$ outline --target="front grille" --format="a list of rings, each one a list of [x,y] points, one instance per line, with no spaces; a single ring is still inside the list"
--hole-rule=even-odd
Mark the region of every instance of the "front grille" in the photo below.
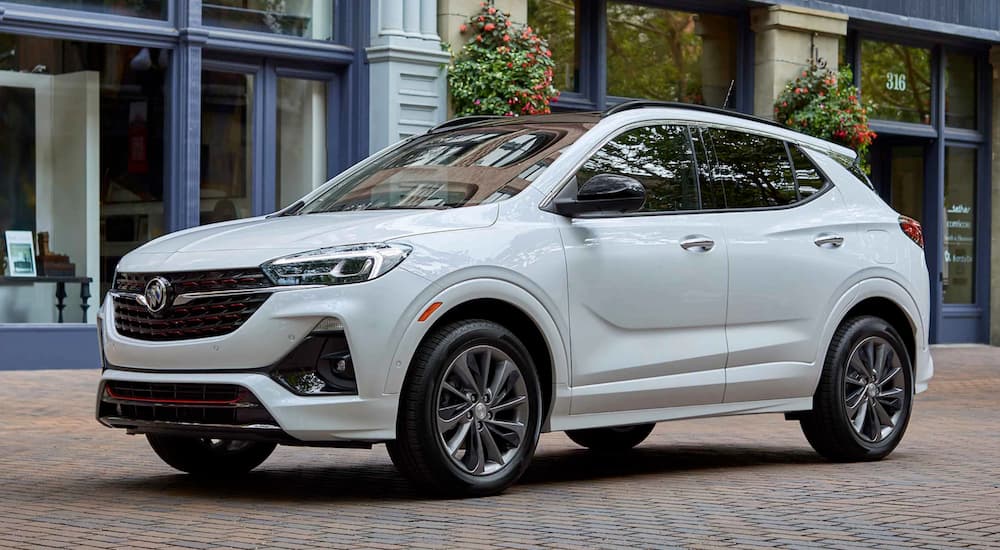
[[[261,270],[255,269],[159,273],[117,273],[114,282],[114,289],[120,291],[141,294],[144,290],[150,279],[159,276],[168,280],[177,294],[196,292],[231,290],[247,290],[263,288],[272,284]]]
[[[101,397],[100,417],[114,417],[118,423],[130,421],[147,422],[164,422],[237,426],[265,425],[277,426],[276,422],[250,391],[238,385],[185,383],[181,384],[107,381]]]
[[[231,333],[248,320],[269,297],[266,293],[255,293],[198,298],[180,305],[170,305],[176,295],[199,292],[254,290],[269,287],[271,283],[262,272],[249,270],[167,273],[160,275],[170,281],[171,287],[168,306],[155,314],[129,295],[117,295],[113,297],[115,327],[119,334],[136,339],[155,341],[165,341],[212,337]],[[148,281],[158,274],[119,273],[115,280],[115,290],[128,293],[142,294]]]

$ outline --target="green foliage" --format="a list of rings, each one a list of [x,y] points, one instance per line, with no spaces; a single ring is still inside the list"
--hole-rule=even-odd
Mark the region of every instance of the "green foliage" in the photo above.
[[[460,27],[463,34],[470,34],[471,38],[449,67],[448,82],[456,115],[490,114],[512,116],[550,113],[550,104],[560,95],[552,84],[554,63],[551,58],[552,54],[546,42],[529,27],[515,25],[506,14],[492,6],[482,2],[480,12]]]
[[[853,85],[852,73],[849,67],[842,68],[838,74],[828,69],[825,62],[816,60],[794,80],[789,82],[774,104],[775,120],[795,130],[849,147],[857,152],[863,166],[867,162],[867,149],[876,135],[869,127],[868,112],[875,107],[871,104],[862,104],[857,87]]]

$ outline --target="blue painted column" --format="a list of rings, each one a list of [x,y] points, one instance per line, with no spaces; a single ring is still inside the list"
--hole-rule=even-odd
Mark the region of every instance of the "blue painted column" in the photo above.
[[[176,19],[179,30],[179,43],[174,52],[171,68],[169,87],[168,179],[166,183],[165,202],[167,230],[174,231],[199,225],[200,218],[200,198],[201,90],[202,50],[208,39],[208,32],[201,28],[201,0],[190,0],[186,2],[176,2]]]

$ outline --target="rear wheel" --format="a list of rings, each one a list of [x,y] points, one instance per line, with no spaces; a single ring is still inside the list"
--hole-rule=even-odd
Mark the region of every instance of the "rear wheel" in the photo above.
[[[655,427],[655,423],[627,426],[573,430],[566,431],[567,436],[573,441],[583,447],[597,451],[623,451],[631,449],[644,441]]]
[[[834,335],[814,399],[813,410],[801,417],[800,423],[806,437],[815,450],[828,459],[840,461],[878,460],[888,455],[899,443],[906,429],[911,412],[913,395],[913,378],[911,362],[902,340],[894,328],[882,319],[871,316],[862,316],[845,321]]]
[[[252,441],[187,437],[147,434],[147,440],[158,456],[167,464],[178,470],[195,475],[208,476],[235,475],[247,473],[265,461],[275,449],[277,444]]]
[[[541,392],[533,361],[525,346],[506,328],[492,321],[470,320],[447,325],[426,340],[416,355],[401,396],[396,440],[386,443],[391,459],[405,476],[426,491],[450,496],[481,496],[499,493],[517,480],[528,466],[537,444],[541,423]]]

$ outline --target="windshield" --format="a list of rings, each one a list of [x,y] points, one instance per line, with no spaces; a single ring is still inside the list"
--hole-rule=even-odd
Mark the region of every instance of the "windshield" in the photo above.
[[[560,152],[590,128],[596,121],[588,119],[569,121],[568,117],[552,116],[545,123],[539,120],[523,123],[506,122],[489,126],[462,128],[419,136],[391,151],[346,177],[336,181],[298,210],[298,214],[345,211],[395,209],[442,209],[477,205],[500,201],[515,195],[526,187],[557,158]]]

